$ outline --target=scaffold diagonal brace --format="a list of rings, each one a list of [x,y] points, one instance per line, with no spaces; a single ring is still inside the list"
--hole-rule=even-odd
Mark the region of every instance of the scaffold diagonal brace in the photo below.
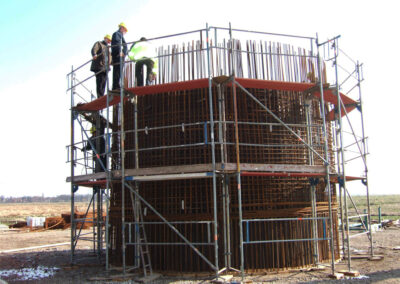
[[[209,261],[193,244],[180,233],[178,229],[169,222],[150,204],[137,192],[131,187],[128,183],[124,182],[125,186],[133,193],[148,207],[167,225],[177,234],[180,238],[200,256],[213,270],[217,271],[217,270],[216,266]]]
[[[233,83],[235,84],[252,99],[266,111],[276,120],[282,125],[302,143],[306,146],[315,154],[325,163],[329,162],[324,158],[310,145],[306,142],[294,131],[284,122],[277,116],[267,107],[262,103],[252,94],[236,81],[233,78]]]

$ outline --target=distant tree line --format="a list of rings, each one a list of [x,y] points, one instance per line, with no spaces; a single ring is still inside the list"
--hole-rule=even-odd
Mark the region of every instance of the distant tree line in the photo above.
[[[69,202],[71,199],[70,195],[60,195],[53,197],[46,197],[42,196],[32,196],[14,197],[10,197],[0,196],[0,203],[31,203],[46,202],[50,203],[61,202]],[[74,197],[75,202],[86,202],[90,201],[91,195],[92,194],[88,194],[82,195],[83,194],[78,194]]]

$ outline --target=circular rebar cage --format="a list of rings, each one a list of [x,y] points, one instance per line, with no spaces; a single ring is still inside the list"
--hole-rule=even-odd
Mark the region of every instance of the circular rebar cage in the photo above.
[[[184,85],[176,85],[174,91],[169,91],[170,85],[155,89],[148,86],[148,93],[126,103],[124,107],[125,149],[125,169],[149,169],[149,176],[166,171],[177,173],[171,180],[159,180],[128,181],[132,188],[137,188],[139,195],[182,234],[198,251],[192,248],[146,204],[142,203],[143,218],[153,269],[159,270],[196,272],[214,270],[203,257],[215,265],[215,246],[218,246],[218,267],[240,267],[240,236],[242,232],[244,255],[244,270],[275,269],[304,266],[326,261],[330,258],[329,236],[328,196],[325,179],[313,177],[315,173],[323,173],[324,133],[319,99],[305,92],[270,89],[266,87],[253,87],[253,81],[240,80],[240,87],[225,78],[215,78],[212,85],[206,80],[202,83],[197,80],[188,82]],[[113,187],[110,218],[114,263],[121,263],[121,183],[114,183]],[[127,193],[125,197],[125,222],[134,222],[135,195]],[[128,246],[126,252],[127,264],[133,265],[135,261],[135,246]],[[216,203],[213,198],[213,147],[215,152],[216,182]],[[333,165],[332,138],[330,127],[328,123],[329,158]],[[125,240],[134,240],[135,230],[126,226]],[[333,227],[335,246],[338,253],[338,227],[335,221]],[[336,199],[332,192],[334,219],[337,220]],[[239,189],[237,184],[238,167],[240,167],[241,183]],[[257,101],[271,111],[281,122],[259,105]],[[199,171],[207,173],[199,178],[193,175]],[[217,216],[217,232],[214,226],[214,211]],[[114,161],[119,161],[119,156],[115,154]],[[137,102],[137,113],[135,117],[135,102]],[[240,191],[242,201],[237,200]],[[239,216],[239,205],[243,216]]]

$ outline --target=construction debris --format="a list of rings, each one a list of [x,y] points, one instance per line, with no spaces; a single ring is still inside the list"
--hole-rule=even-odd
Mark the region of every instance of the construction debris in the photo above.
[[[60,217],[29,217],[30,223],[22,221],[16,223],[8,226],[12,228],[29,229],[31,231],[45,230],[50,229],[67,229],[71,227],[71,213],[62,213]],[[80,218],[82,221],[76,223],[77,229],[86,229],[96,225],[97,216],[97,212],[88,212],[86,215],[85,212],[81,212],[76,210],[74,217],[75,219]],[[33,226],[38,224],[35,218],[41,218],[40,226]],[[103,213],[103,222],[105,219],[107,213]]]
[[[383,260],[384,256],[382,255],[373,255],[373,256],[368,258],[368,260],[373,261],[378,261]]]
[[[360,276],[360,273],[357,271],[350,271],[344,270],[340,270],[337,272],[344,274],[345,276],[356,277]]]
[[[330,273],[329,278],[335,279],[337,280],[342,279],[344,278],[344,274],[342,273],[333,273],[335,274],[331,274]]]

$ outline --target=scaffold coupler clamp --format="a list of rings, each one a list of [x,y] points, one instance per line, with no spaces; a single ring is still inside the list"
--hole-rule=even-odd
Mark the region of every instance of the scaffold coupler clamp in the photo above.
[[[338,179],[337,177],[339,185],[342,187],[344,187],[344,178],[342,176],[338,176]]]
[[[73,109],[72,112],[72,119],[75,120],[77,119],[79,114],[77,110],[75,109]]]
[[[362,111],[362,107],[360,102],[357,102],[356,107],[357,110],[361,112]]]
[[[365,179],[361,179],[362,184],[365,186],[369,185],[368,184],[367,179],[363,178]]]
[[[314,178],[310,177],[309,180],[309,182],[311,186],[315,186],[319,184],[319,178]]]
[[[78,185],[73,185],[73,192],[76,193],[78,191],[79,187]]]

